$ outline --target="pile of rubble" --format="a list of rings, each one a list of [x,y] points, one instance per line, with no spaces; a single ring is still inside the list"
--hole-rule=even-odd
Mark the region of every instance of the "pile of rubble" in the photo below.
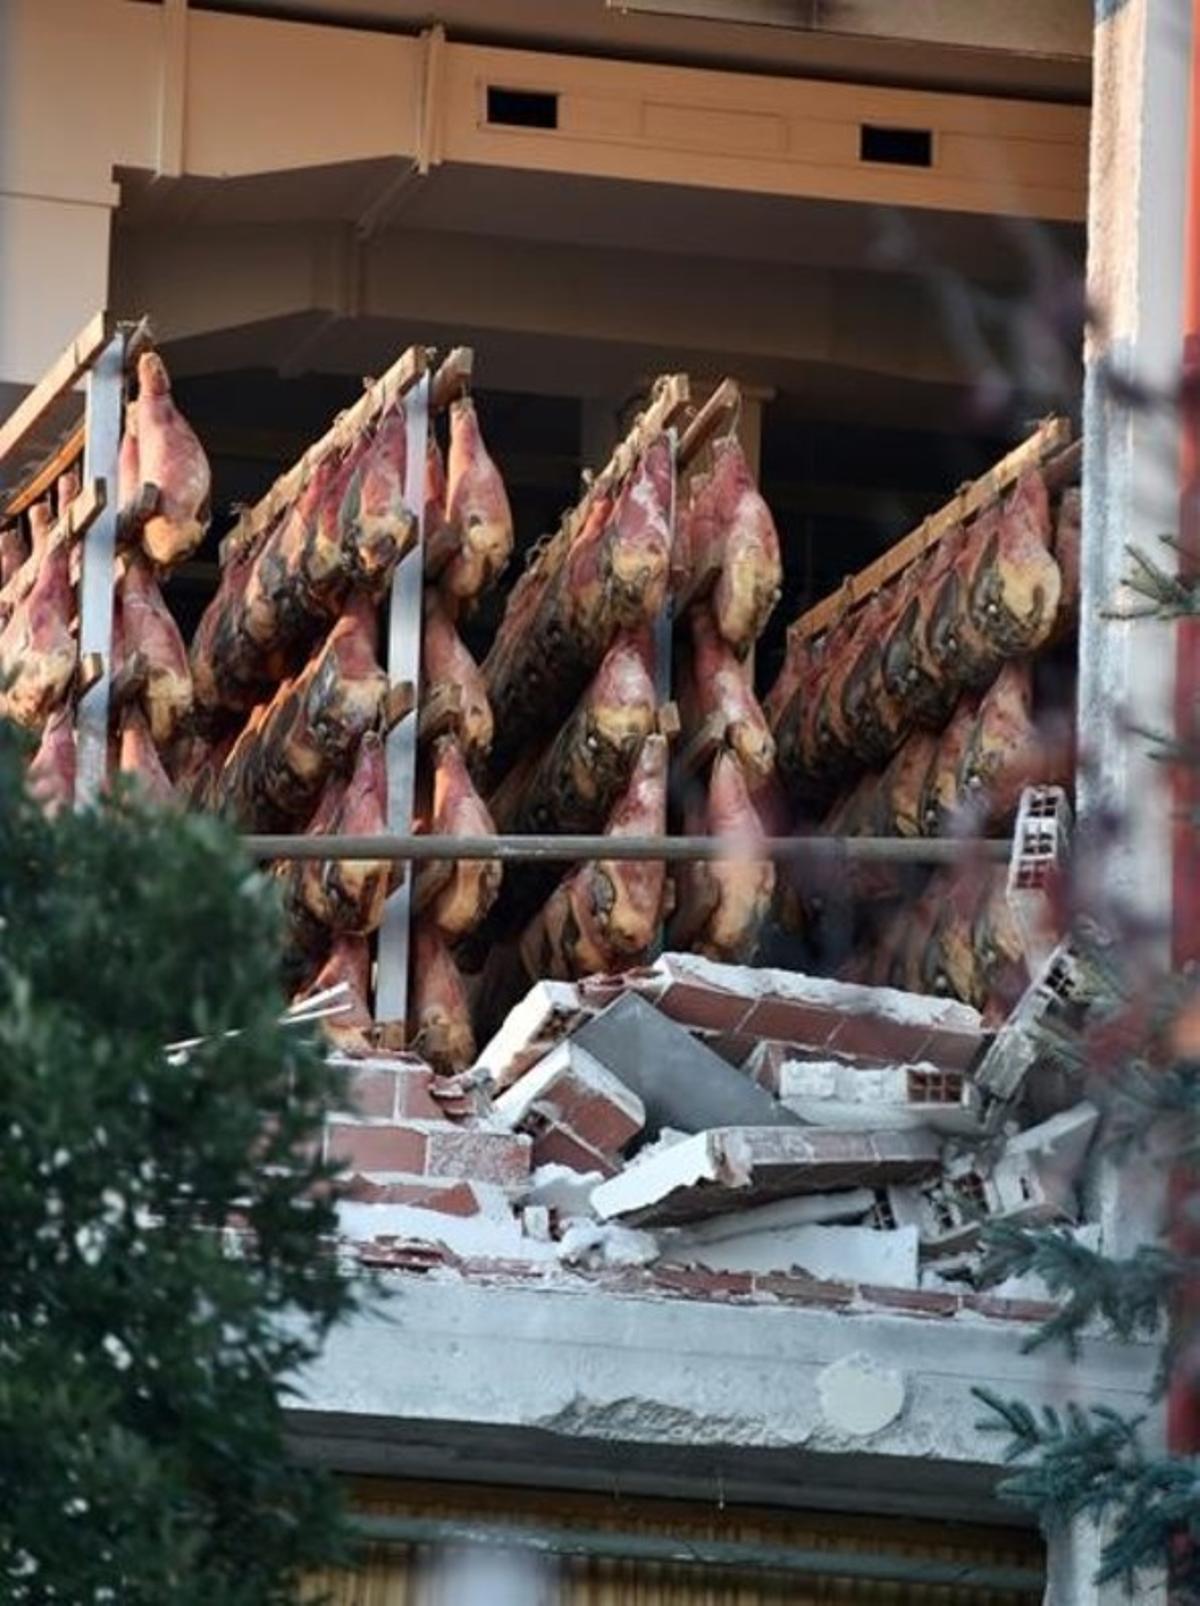
[[[983,1221],[1077,1221],[1077,1186],[1099,1116],[1068,1078],[1035,1074],[1045,1020],[1080,1009],[1079,974],[1066,950],[1048,959],[1017,1011],[998,1033],[984,1030],[979,1013],[960,1002],[673,954],[625,975],[535,984],[464,1077],[436,1078],[419,1060],[396,1055],[344,1061],[351,1113],[331,1119],[326,1142],[350,1172],[342,1214],[346,1237],[368,1263],[412,1268],[486,1268],[546,1276],[640,1267],[649,1274],[724,1278],[739,1289],[777,1286],[781,1274],[829,1286],[971,1294]]]

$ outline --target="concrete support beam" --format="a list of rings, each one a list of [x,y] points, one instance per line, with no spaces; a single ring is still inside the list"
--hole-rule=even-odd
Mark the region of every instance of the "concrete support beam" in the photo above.
[[[1151,1347],[1087,1340],[1078,1370],[1046,1350],[1022,1354],[1020,1324],[979,1319],[927,1320],[881,1313],[637,1298],[589,1285],[575,1292],[402,1278],[394,1299],[334,1330],[319,1361],[304,1375],[290,1421],[309,1452],[349,1470],[568,1485],[695,1496],[723,1487],[732,1499],[968,1518],[1013,1513],[990,1498],[1003,1436],[976,1431],[981,1409],[970,1390],[980,1380],[1037,1408],[1081,1393],[1124,1412],[1141,1408],[1154,1357]]]
[[[161,338],[178,341],[308,311],[414,328],[452,327],[473,335],[490,330],[499,338],[550,337],[634,352],[663,354],[666,360],[704,372],[743,372],[738,363],[753,358],[762,370],[806,362],[929,384],[970,384],[975,374],[968,354],[957,347],[932,294],[918,279],[772,263],[743,264],[739,269],[754,293],[730,298],[728,265],[720,261],[641,252],[614,249],[473,236],[469,251],[458,233],[390,230],[356,246],[342,225],[188,226],[123,230],[115,254],[115,303],[121,311],[151,307]],[[336,369],[339,355],[332,347],[319,355]],[[752,428],[755,399],[752,395],[746,422]]]
[[[1089,0],[949,0],[911,0],[901,8],[891,0],[812,0],[803,5],[794,0],[604,0],[609,9],[630,13],[838,35],[897,43],[1084,59],[1090,54],[1092,10]]]

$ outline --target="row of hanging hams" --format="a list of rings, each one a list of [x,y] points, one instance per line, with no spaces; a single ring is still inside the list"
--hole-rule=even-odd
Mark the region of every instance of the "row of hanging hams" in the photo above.
[[[942,729],[964,695],[985,691],[1008,660],[1034,654],[1070,628],[1078,605],[1078,493],[1066,491],[1054,509],[1044,477],[1036,468],[1023,475],[1010,494],[992,504],[971,523],[957,527],[863,606],[817,641],[792,640],[781,675],[764,702],[776,740],[781,775],[794,799],[810,806],[828,800],[859,772],[886,764],[915,729]]]
[[[514,587],[483,672],[497,737],[486,772],[493,781],[487,804],[496,827],[508,833],[603,833],[613,841],[606,857],[570,868],[539,864],[510,866],[490,920],[456,950],[438,955],[437,975],[458,970],[457,1010],[473,997],[485,1023],[532,980],[628,969],[644,961],[660,939],[721,958],[750,956],[769,910],[774,873],[758,849],[763,833],[754,796],[773,775],[774,743],[753,690],[751,650],[780,589],[778,534],[734,436],[712,443],[712,472],[694,475],[687,500],[673,518],[673,462],[667,437],[651,432],[617,474],[598,483]],[[711,738],[675,798],[669,742],[676,728],[659,701],[653,626],[671,598],[679,613],[677,635],[690,644],[675,667],[685,747],[704,730]],[[668,869],[663,860],[621,860],[620,838],[661,835],[671,825],[728,838],[731,852],[720,861]]]
[[[1052,495],[1041,472],[1032,469],[965,528],[960,526],[881,593],[816,643],[792,641],[780,678],[764,700],[793,807],[816,819],[815,832],[827,836],[971,837],[1007,833],[1025,786],[1070,783],[1074,766],[1072,701],[1038,665],[1075,627],[1078,612],[1080,501],[1077,487]],[[788,876],[777,910],[784,925],[819,942],[835,920],[852,930],[854,952],[842,972],[863,981],[955,996],[998,1020],[1011,1005],[1024,973],[1018,937],[1003,897],[1004,872],[968,865],[936,873],[889,864],[851,864],[827,875],[810,871],[805,885]]]
[[[160,576],[196,548],[209,523],[211,479],[208,462],[198,438],[173,401],[166,367],[157,353],[146,350],[136,361],[136,393],[127,405],[120,449],[118,493],[121,522],[113,621],[113,771],[137,777],[153,798],[171,793],[165,762],[191,716],[193,686],[185,647],[160,590]],[[72,470],[60,477],[54,502],[47,498],[27,510],[28,536],[16,522],[0,533],[0,714],[42,737],[31,768],[31,786],[48,809],[72,803],[75,784],[74,725],[70,703],[79,685],[78,606],[80,551],[68,514],[79,491],[79,476]]]

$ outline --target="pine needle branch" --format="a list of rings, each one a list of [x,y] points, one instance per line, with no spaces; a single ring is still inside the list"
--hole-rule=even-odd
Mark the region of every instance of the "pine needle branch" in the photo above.
[[[988,1282],[1014,1275],[1035,1275],[1043,1281],[1053,1298],[1064,1300],[1060,1308],[1024,1345],[1028,1351],[1052,1342],[1062,1342],[1073,1357],[1087,1327],[1099,1321],[1116,1337],[1127,1342],[1155,1336],[1184,1269],[1178,1257],[1157,1245],[1143,1245],[1128,1259],[1114,1260],[1081,1243],[1067,1229],[996,1222],[985,1227],[983,1236],[987,1254],[981,1277]]]
[[[1103,616],[1111,619],[1126,620],[1151,617],[1167,620],[1200,614],[1200,582],[1182,578],[1163,567],[1137,547],[1128,544],[1126,550],[1133,566],[1121,582],[1125,589],[1143,601],[1142,605],[1104,609]],[[1172,536],[1164,535],[1159,538],[1169,547],[1177,550],[1177,544]]]

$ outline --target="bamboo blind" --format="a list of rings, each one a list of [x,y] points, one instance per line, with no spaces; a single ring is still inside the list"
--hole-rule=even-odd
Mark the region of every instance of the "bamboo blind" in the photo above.
[[[399,1485],[373,1480],[354,1485],[353,1509],[369,1513],[516,1522],[755,1543],[778,1543],[835,1551],[881,1551],[973,1563],[1036,1567],[1043,1561],[1040,1541],[1030,1533],[981,1526],[821,1513],[771,1513],[736,1507],[720,1509],[625,1497],[608,1499],[528,1491]],[[519,1595],[519,1606],[1029,1606],[1029,1596],[976,1588],[720,1573],[706,1575],[701,1567],[602,1559],[568,1559],[554,1563]],[[455,1598],[458,1576],[438,1556],[402,1547],[372,1546],[354,1572],[327,1573],[313,1579],[305,1599],[327,1598],[331,1606],[476,1606]],[[498,1581],[494,1606],[510,1606],[509,1600]]]

